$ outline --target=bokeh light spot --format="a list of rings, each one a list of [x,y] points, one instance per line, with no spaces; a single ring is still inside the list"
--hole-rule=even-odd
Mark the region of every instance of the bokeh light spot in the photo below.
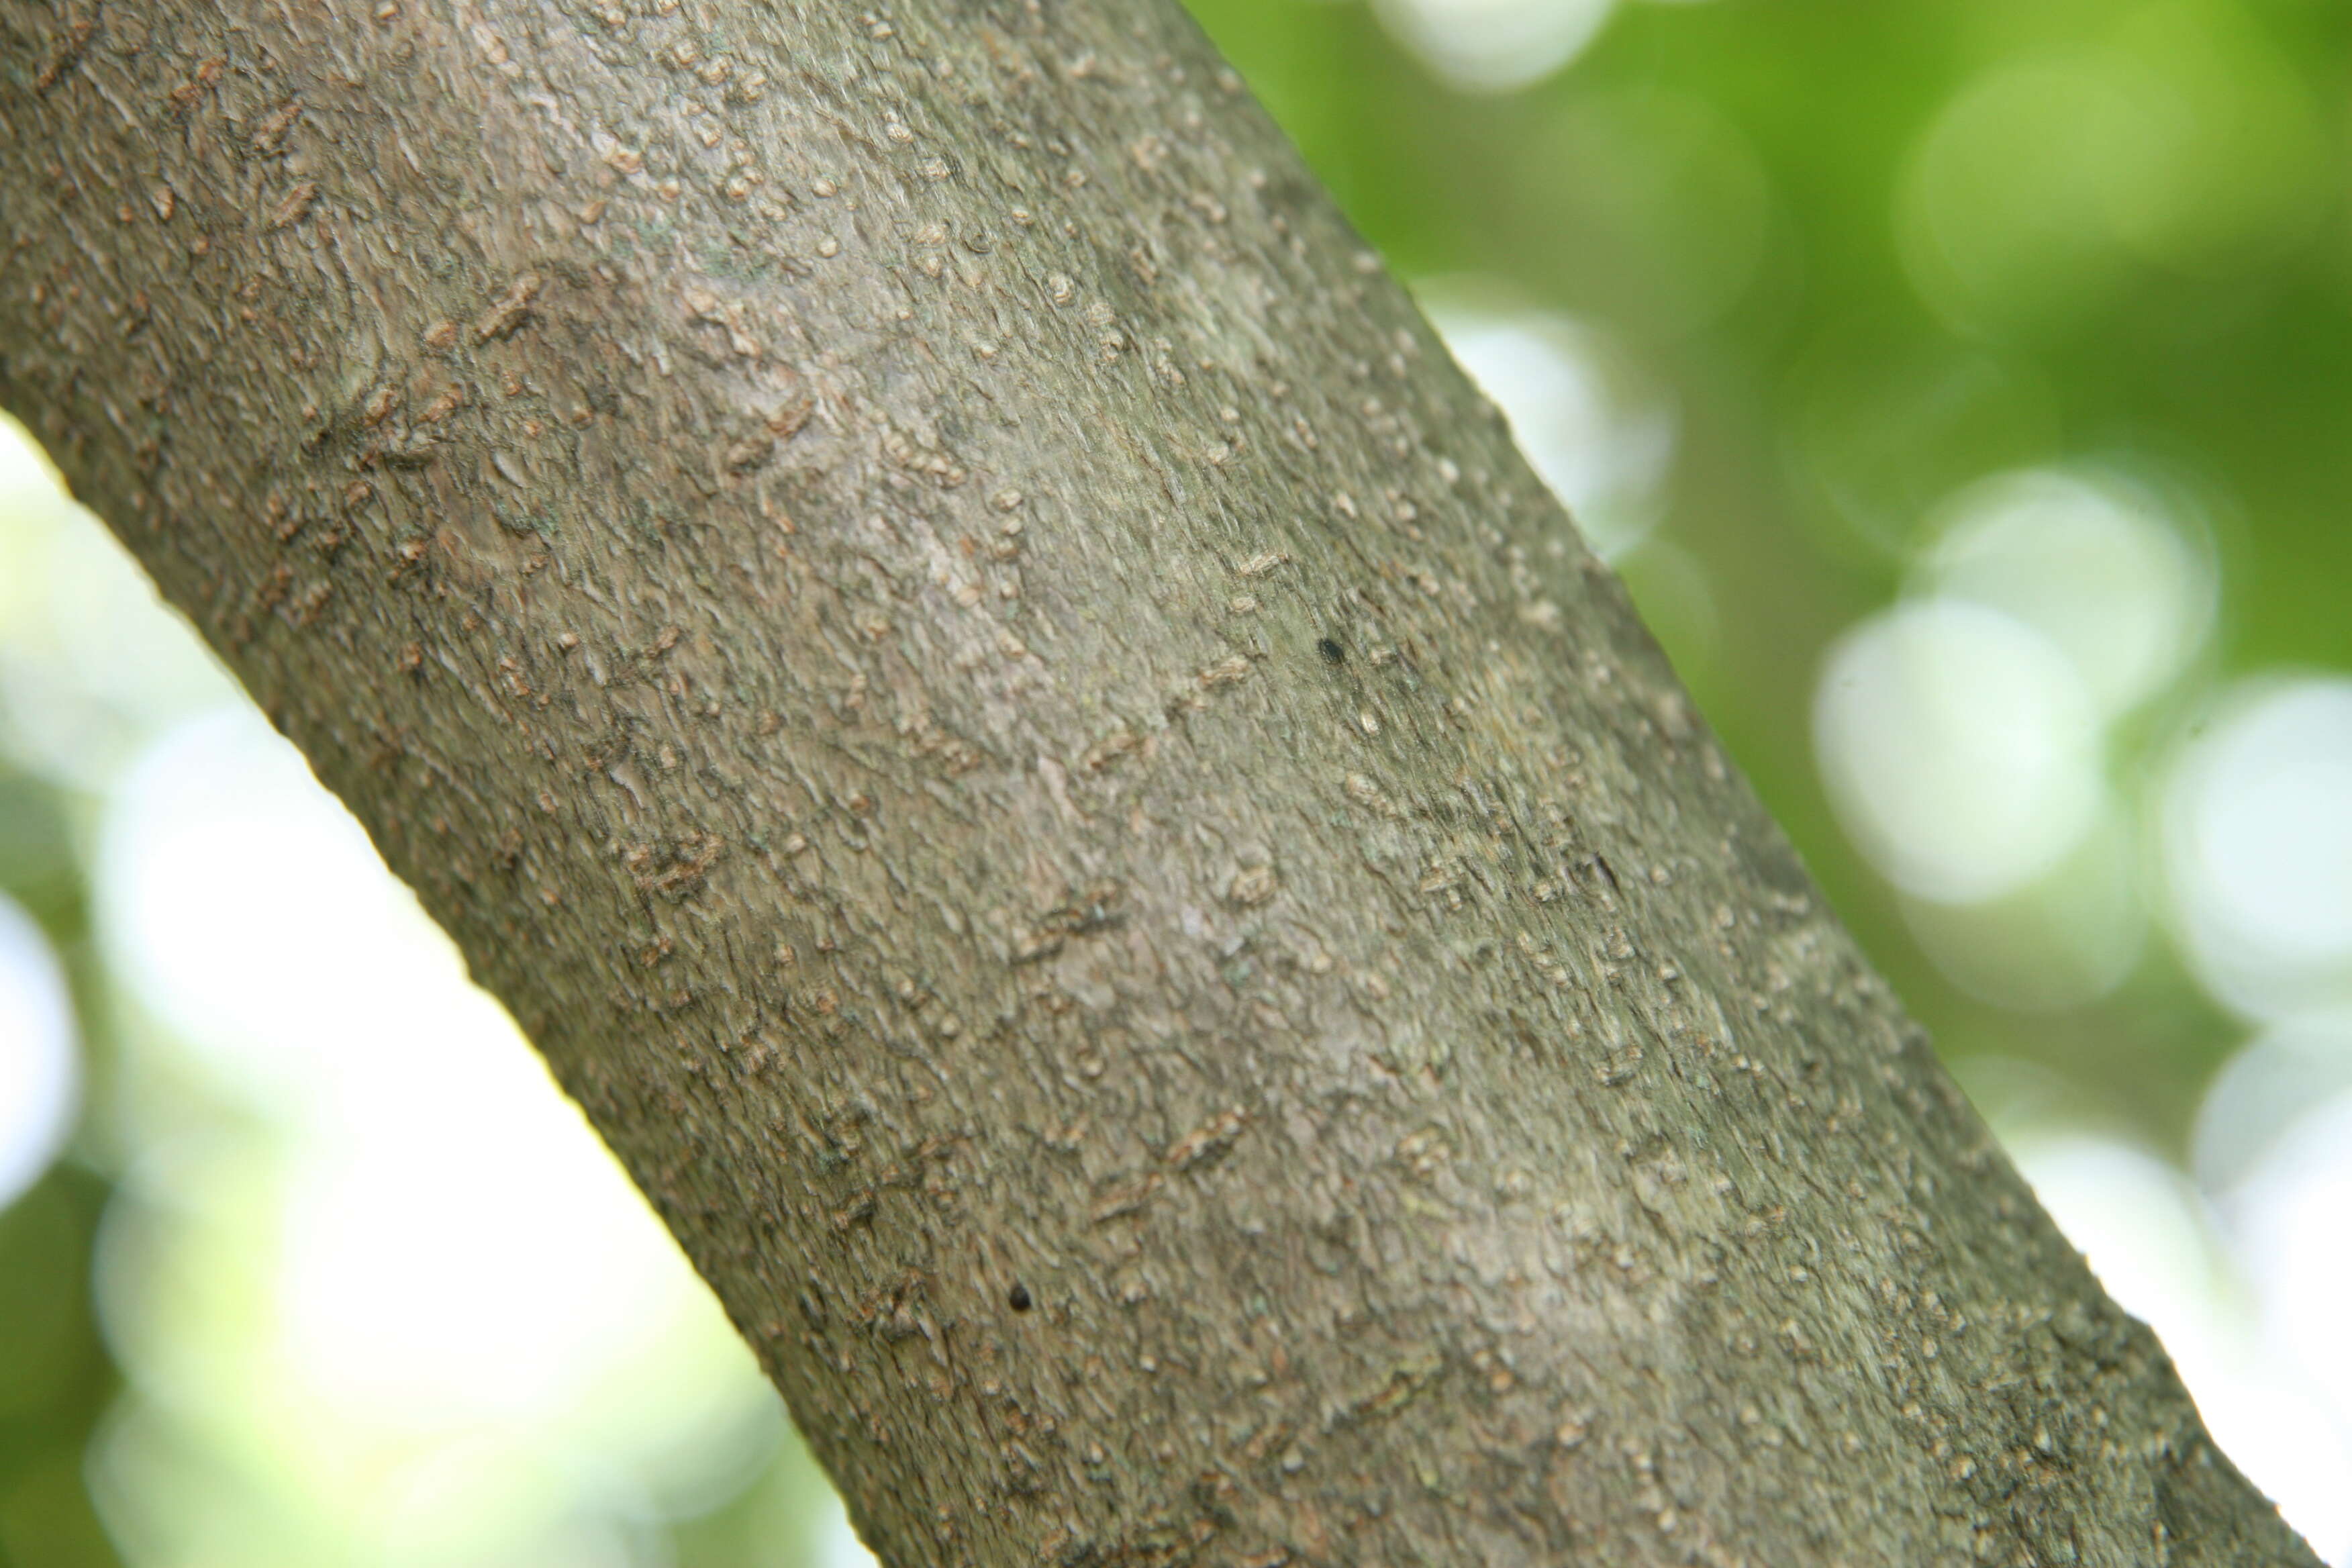
[[[2341,1094],[2309,1110],[2270,1146],[2239,1184],[2216,1197],[2224,1229],[2254,1294],[2261,1340],[2281,1362],[2293,1367],[2298,1386],[2321,1396],[2333,1417],[2322,1429],[2307,1419],[2284,1430],[2261,1431],[2214,1422],[2216,1434],[2280,1501],[2283,1510],[2333,1563],[2352,1561],[2352,1495],[2343,1481],[2352,1471],[2352,1335],[2346,1331],[2346,1303],[2352,1299],[2352,1094]]]
[[[829,1498],[814,1521],[814,1545],[812,1554],[814,1568],[877,1568],[878,1560],[858,1537],[837,1495]]]
[[[2072,60],[2004,64],[1962,90],[1943,110],[1924,137],[1904,178],[1897,206],[1898,235],[1910,278],[1922,295],[1953,323],[1966,329],[2033,331],[2071,323],[2100,305],[2122,279],[2127,258],[2101,215],[2107,188],[2119,178],[2137,178],[2132,168],[2159,132],[2148,109],[2097,65]]]
[[[2247,1013],[2274,1016],[2352,999],[2352,679],[2307,678],[2250,682],[2225,697],[2173,767],[2165,797],[2165,860],[2175,914],[2187,952],[2214,994]]]
[[[2032,335],[2081,325],[2145,271],[2215,274],[2313,234],[2328,209],[2326,142],[2303,83],[2236,5],[2174,0],[2129,11],[2115,26],[2063,52],[2003,61],[1954,95],[1915,149],[1898,196],[1896,227],[1914,287],[1952,323],[1969,330]]]
[[[100,791],[157,725],[236,698],[236,688],[184,619],[165,609],[151,583],[114,537],[69,499],[44,457],[17,426],[0,417],[0,745],[41,774]]]
[[[182,1031],[212,1069],[243,1093],[277,1107],[322,1090],[354,1063],[401,1058],[425,1043],[476,1033],[448,1010],[468,1011],[453,949],[390,877],[357,822],[317,784],[299,754],[249,708],[221,709],[170,729],[131,767],[108,804],[96,879],[103,941],[139,998]]]
[[[2065,651],[2102,717],[2114,718],[2140,704],[2171,679],[2200,647],[2213,613],[2213,574],[2153,493],[2109,476],[2042,468],[2000,476],[1968,488],[1948,503],[1916,575],[1928,590],[2004,610]]]
[[[1442,79],[1459,89],[1475,92],[1506,92],[1530,85],[1566,67],[1592,40],[1613,10],[1614,0],[1376,0],[1376,9],[1391,33]]]
[[[1814,740],[1825,784],[1849,835],[1883,874],[1908,893],[1932,900],[1962,904],[1991,899],[2024,886],[2073,850],[2104,802],[2094,706],[2070,660],[2053,642],[2013,616],[1965,601],[1937,599],[1903,603],[1848,633],[1829,653],[1816,689]]]
[[[1931,962],[1961,990],[2014,1012],[2048,1012],[2084,1006],[2113,993],[2131,973],[2146,950],[2149,921],[2139,886],[2137,837],[2112,815],[2101,815],[2072,852],[2041,876],[2005,895],[1981,902],[1951,903],[1908,898],[1901,901],[1906,922]]]
[[[1456,280],[1429,284],[1421,294],[1423,308],[1465,371],[1507,417],[1522,453],[1570,514],[1596,553],[1612,560],[1637,543],[1654,523],[1675,447],[1676,421],[1671,403],[1643,376],[1629,352],[1609,335],[1559,312],[1510,307],[1474,282]]]
[[[47,1169],[63,1147],[79,1103],[79,1061],[72,1011],[64,974],[44,934],[24,910],[0,892],[0,1208],[6,1208]]]
[[[2189,1345],[2203,1337],[2194,1306],[2217,1295],[2226,1262],[2206,1237],[2193,1191],[2179,1172],[2150,1154],[2116,1141],[2081,1131],[2025,1135],[2011,1142],[2008,1151],[2059,1226],[2082,1251],[2116,1302],[2173,1341]]]
[[[777,1400],[707,1289],[500,1008],[468,983],[454,949],[386,870],[355,824],[257,713],[237,708],[169,731],[121,779],[101,823],[99,935],[133,992],[175,1031],[148,1046],[142,1078],[182,1082],[172,1103],[129,1107],[145,1152],[119,1186],[100,1235],[98,1300],[109,1339],[135,1391],[103,1464],[125,1538],[188,1539],[227,1529],[226,1562],[271,1555],[300,1523],[271,1525],[273,1500],[325,1530],[407,1544],[381,1562],[642,1562],[661,1521],[723,1502],[776,1452],[784,1424]],[[199,1109],[209,1100],[247,1118],[234,1137]],[[229,1524],[213,1508],[224,1489],[244,1492]],[[243,1465],[236,1481],[205,1478],[224,1460]]]
[[[2242,1184],[2261,1159],[2307,1115],[2352,1091],[2352,1009],[2298,1016],[2267,1028],[2237,1052],[2209,1086],[2199,1106],[2192,1145],[2192,1168],[2199,1184],[2210,1193],[2224,1194]]]

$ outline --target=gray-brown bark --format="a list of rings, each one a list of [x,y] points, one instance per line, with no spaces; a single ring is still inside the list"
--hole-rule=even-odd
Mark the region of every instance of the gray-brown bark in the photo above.
[[[914,0],[895,13],[651,0],[57,7],[0,2],[0,392],[358,815],[621,1154],[758,1351],[877,1548],[896,1563],[2308,1563],[2314,1560],[2210,1445],[2156,1343],[2101,1295],[1834,922],[1626,605],[1412,310],[1171,0]]]

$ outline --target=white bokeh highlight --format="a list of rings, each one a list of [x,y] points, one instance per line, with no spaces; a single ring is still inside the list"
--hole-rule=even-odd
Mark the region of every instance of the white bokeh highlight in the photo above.
[[[41,930],[20,906],[0,892],[0,1209],[5,1209],[41,1176],[63,1149],[78,1111],[80,1077],[79,1048],[70,998],[62,969]]]
[[[1657,521],[1676,443],[1678,421],[1672,404],[1643,376],[1627,350],[1601,330],[1558,312],[1499,303],[1474,284],[1437,284],[1423,291],[1420,301],[1458,363],[1507,417],[1521,452],[1570,513],[1594,551],[1605,560],[1616,560],[1639,542]]]
[[[838,1496],[829,1496],[814,1523],[814,1548],[812,1553],[814,1568],[877,1568],[877,1559],[858,1537]]]
[[[144,1156],[126,1175],[100,1237],[100,1316],[136,1394],[98,1458],[110,1519],[125,1541],[162,1540],[157,1563],[225,1530],[236,1561],[264,1561],[276,1550],[269,1501],[324,1513],[328,1533],[415,1542],[384,1561],[641,1561],[635,1541],[663,1519],[721,1502],[772,1453],[782,1430],[779,1405],[708,1292],[499,1007],[467,983],[455,951],[379,862],[360,829],[256,712],[240,707],[187,721],[164,734],[121,780],[102,820],[97,892],[101,941],[145,1008],[177,1026],[144,1068],[151,1078],[180,1077],[259,1121],[258,1135],[234,1136],[158,1099],[135,1108]],[[217,1488],[168,1457],[193,1447],[241,1459],[268,1492],[218,1518]]]
[[[318,784],[299,755],[248,708],[224,708],[165,731],[130,769],[112,794],[102,826],[95,890],[107,952],[137,996],[200,1055],[204,1067],[239,1094],[284,1111],[367,1108],[341,1093],[358,1074],[394,1072],[405,1052],[481,1037],[483,1004],[442,982],[455,962],[406,891],[389,877],[362,828]]]
[[[2113,811],[2098,813],[2076,847],[2046,872],[2004,896],[1978,902],[1952,903],[1906,896],[1898,900],[1906,924],[1927,955],[1954,984],[1977,998],[2015,1011],[2042,1014],[2079,1008],[2112,994],[2139,964],[2148,946],[2149,917],[2142,889],[2140,837]]]
[[[2223,1194],[2237,1189],[2269,1152],[2306,1115],[2352,1091],[2352,1008],[2300,1015],[2265,1027],[2237,1052],[2208,1086],[2198,1110],[2192,1143],[2191,1173],[2206,1192]]]
[[[1566,67],[1593,40],[1614,9],[1614,0],[1375,0],[1375,9],[1391,33],[1441,79],[1464,92],[1501,93],[1530,86]]]
[[[0,748],[36,772],[92,793],[102,791],[158,726],[236,699],[236,689],[185,621],[165,608],[148,579],[111,535],[68,496],[58,475],[18,425],[0,415]]]
[[[2289,1124],[2238,1184],[2220,1196],[2233,1240],[2262,1307],[2265,1336],[2315,1381],[2335,1410],[2352,1417],[2352,1335],[2347,1332],[2346,1303],[2352,1302],[2352,1091],[2315,1105]],[[2351,1462],[2337,1474],[2352,1478]]]
[[[2243,1012],[2270,1018],[2352,1000],[2352,679],[2313,676],[2256,679],[2225,694],[2184,748],[2169,777],[2164,802],[2164,858],[2182,945],[2205,984],[2218,996]]]
[[[1965,904],[2015,890],[2053,866],[2076,847],[2104,803],[2096,711],[2074,667],[2057,645],[2013,616],[1960,600],[1933,599],[1902,604],[1851,630],[1829,653],[1817,689],[1813,721],[1816,752],[1829,794],[1851,838],[1882,873],[1906,892],[1933,900]]]
[[[0,516],[19,516],[27,510],[52,510],[65,504],[61,478],[23,426],[5,412],[0,412]],[[0,592],[20,584],[12,574],[0,574]],[[22,608],[21,605],[4,607]]]
[[[2256,1338],[2294,1395],[2273,1408],[2215,1434],[2331,1564],[2352,1563],[2352,1335],[2347,1335],[2345,1303],[2352,1298],[2352,1092],[2340,1089],[2331,1096],[2315,1096],[2264,1142],[2242,1175],[2214,1194],[2222,1230],[2253,1297]],[[2200,1139],[2217,1131],[2209,1118]]]
[[[1963,488],[1932,509],[1896,605],[1852,630],[1828,655],[1815,694],[1814,743],[1825,786],[1852,842],[1900,892],[1905,917],[1926,955],[1960,989],[2005,1008],[2042,1012],[2085,1006],[2122,986],[2147,950],[2152,921],[2136,800],[2109,785],[2110,742],[2126,722],[2179,683],[2199,658],[2214,619],[2217,584],[2201,523],[2168,490],[2122,469],[2085,465],[2002,472]]]
[[[2100,717],[2112,719],[2129,711],[2170,683],[2201,646],[2213,614],[2214,581],[2206,562],[2153,492],[2112,475],[2036,468],[1996,477],[1964,489],[1943,507],[1937,538],[1925,552],[1916,575],[1923,590],[2001,610],[2041,634],[2065,653]]]

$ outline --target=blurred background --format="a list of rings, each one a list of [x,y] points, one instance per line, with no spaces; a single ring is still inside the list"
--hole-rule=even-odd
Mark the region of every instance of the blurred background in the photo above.
[[[2352,1568],[2352,10],[2321,0],[1194,0],[1194,8],[1434,318],[1637,598],[1700,701],[2050,1206],[2121,1300],[2161,1332],[2222,1443],[2337,1568]],[[144,1567],[850,1568],[861,1552],[718,1310],[520,1041],[362,840],[12,427],[0,427],[0,1563]]]

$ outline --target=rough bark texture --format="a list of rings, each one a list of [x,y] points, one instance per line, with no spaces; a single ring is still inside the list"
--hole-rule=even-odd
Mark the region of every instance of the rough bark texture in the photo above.
[[[2312,1563],[2208,1439],[2157,1344],[2099,1292],[1834,921],[1626,605],[1412,309],[1172,0],[910,0],[898,11],[694,0],[245,1],[75,10],[0,0],[0,392],[362,820],[614,1144],[751,1342],[886,1560],[914,1563]]]

